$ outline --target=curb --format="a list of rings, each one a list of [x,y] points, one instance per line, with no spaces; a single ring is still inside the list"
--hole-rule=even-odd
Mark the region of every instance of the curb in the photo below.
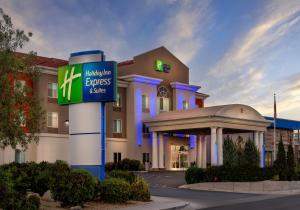
[[[184,208],[190,205],[188,204],[190,203],[184,203],[184,204],[173,207],[167,208],[163,208],[159,210],[175,210]]]

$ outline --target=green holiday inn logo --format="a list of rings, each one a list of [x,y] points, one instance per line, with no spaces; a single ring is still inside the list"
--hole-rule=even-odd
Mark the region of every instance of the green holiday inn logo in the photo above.
[[[75,64],[75,65],[59,67],[58,70],[58,103],[61,104],[79,103],[82,102],[82,64]]]

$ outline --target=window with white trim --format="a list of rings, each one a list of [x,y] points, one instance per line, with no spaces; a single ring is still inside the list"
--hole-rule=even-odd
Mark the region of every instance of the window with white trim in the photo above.
[[[113,133],[121,133],[122,131],[122,123],[121,119],[116,119],[114,120],[113,121]]]
[[[25,161],[25,152],[19,149],[16,149],[15,152],[15,162],[18,163],[24,163]]]
[[[47,127],[52,128],[58,128],[58,113],[56,112],[47,112]]]
[[[149,96],[146,95],[142,95],[142,109],[145,110],[149,110]]]
[[[26,82],[25,80],[15,80],[14,83],[14,90],[20,93],[21,92],[23,92],[25,90]],[[25,93],[24,94],[25,96]]]
[[[57,83],[50,83],[49,81],[48,86],[48,98],[57,98]]]

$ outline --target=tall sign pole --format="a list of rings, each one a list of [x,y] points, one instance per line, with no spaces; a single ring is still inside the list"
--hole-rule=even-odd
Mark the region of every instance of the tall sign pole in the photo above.
[[[277,114],[276,99],[276,95],[274,92],[274,124],[273,122],[274,127],[273,131],[274,131],[273,148],[274,153],[273,156],[273,161],[277,160],[276,159],[276,122]]]
[[[69,120],[70,156],[71,169],[83,169],[88,171],[95,176],[101,181],[105,179],[105,163],[106,133],[106,126],[105,105],[109,102],[115,102],[117,93],[117,63],[114,61],[105,61],[105,57],[103,51],[97,50],[92,51],[87,51],[72,53],[69,59],[69,65],[58,68],[58,103],[61,105],[69,105]]]

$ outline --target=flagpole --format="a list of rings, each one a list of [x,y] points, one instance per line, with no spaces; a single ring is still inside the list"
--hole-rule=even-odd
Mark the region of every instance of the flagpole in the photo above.
[[[273,161],[277,160],[276,159],[276,119],[277,115],[276,104],[276,95],[274,92],[274,121],[273,126],[274,124],[274,130],[273,128],[274,132],[273,148],[274,153],[273,156]]]

